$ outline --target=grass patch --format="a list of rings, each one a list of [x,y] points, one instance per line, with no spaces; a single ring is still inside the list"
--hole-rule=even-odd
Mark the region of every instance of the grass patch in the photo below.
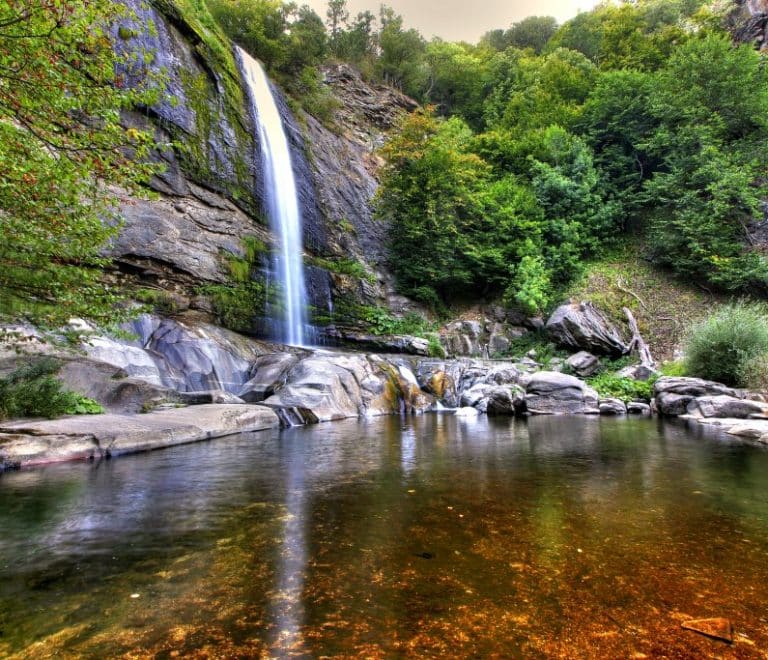
[[[667,361],[674,359],[676,349],[682,345],[688,327],[711,313],[713,307],[726,303],[728,299],[685,282],[643,260],[639,255],[642,250],[636,246],[627,246],[624,250],[614,253],[588,265],[582,278],[566,291],[564,295],[578,301],[587,300],[591,301],[621,327],[625,327],[626,321],[622,310],[625,306],[632,311],[636,318],[640,329],[656,360]]]

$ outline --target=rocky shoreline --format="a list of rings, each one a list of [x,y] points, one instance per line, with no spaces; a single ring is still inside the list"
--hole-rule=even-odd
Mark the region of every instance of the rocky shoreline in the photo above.
[[[77,461],[92,461],[160,449],[243,433],[279,428],[279,420],[273,411],[262,406],[226,405],[201,405],[178,409],[156,411],[141,415],[126,415],[110,414],[94,416],[77,416],[54,420],[18,422],[0,425],[0,470],[27,468],[62,462]]]
[[[638,380],[656,379],[650,401],[601,397],[586,380],[601,365],[594,353],[617,355],[630,350],[595,309],[586,304],[564,306],[546,326],[555,342],[577,351],[570,358],[537,361],[535,351],[517,359],[493,360],[474,357],[432,358],[415,355],[300,349],[259,342],[206,323],[145,316],[137,319],[129,329],[136,338],[131,340],[92,336],[76,347],[62,347],[29,328],[5,328],[0,343],[0,375],[38,356],[54,357],[62,363],[59,377],[66,386],[98,401],[108,410],[106,415],[0,424],[0,470],[70,460],[93,460],[258,430],[395,414],[417,414],[447,408],[462,416],[602,415],[607,416],[639,415],[678,418],[768,444],[768,404],[761,395],[698,379],[661,377],[642,365],[622,369],[621,376]]]

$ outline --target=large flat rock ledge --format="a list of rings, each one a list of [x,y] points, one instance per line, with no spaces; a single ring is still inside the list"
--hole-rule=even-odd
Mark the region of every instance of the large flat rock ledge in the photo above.
[[[249,405],[203,405],[136,415],[121,415],[113,414],[71,417],[55,420],[17,422],[0,426],[0,469],[38,466],[51,463],[78,460],[90,460],[158,449],[236,434],[278,428],[279,420],[274,411],[266,407]]]

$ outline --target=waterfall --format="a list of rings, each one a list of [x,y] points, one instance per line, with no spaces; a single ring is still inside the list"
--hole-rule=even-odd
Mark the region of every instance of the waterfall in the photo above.
[[[279,249],[275,255],[275,274],[281,293],[284,308],[279,340],[292,346],[303,346],[307,323],[306,304],[307,300],[303,266],[302,221],[289,144],[278,107],[268,79],[261,64],[237,46],[236,52],[247,87],[254,120],[258,127],[264,176],[266,208],[273,231],[279,241]]]

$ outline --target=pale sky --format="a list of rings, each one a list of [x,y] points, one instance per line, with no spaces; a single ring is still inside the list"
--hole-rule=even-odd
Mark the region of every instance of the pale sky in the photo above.
[[[589,10],[596,4],[596,0],[389,0],[383,3],[392,7],[404,17],[406,28],[415,27],[428,39],[436,35],[450,41],[464,40],[475,43],[489,29],[508,28],[511,24],[528,16],[554,16],[561,23],[576,15],[580,11]],[[347,4],[351,17],[366,9],[377,15],[381,0],[348,0]],[[297,4],[308,4],[324,19],[328,0],[298,0]]]

